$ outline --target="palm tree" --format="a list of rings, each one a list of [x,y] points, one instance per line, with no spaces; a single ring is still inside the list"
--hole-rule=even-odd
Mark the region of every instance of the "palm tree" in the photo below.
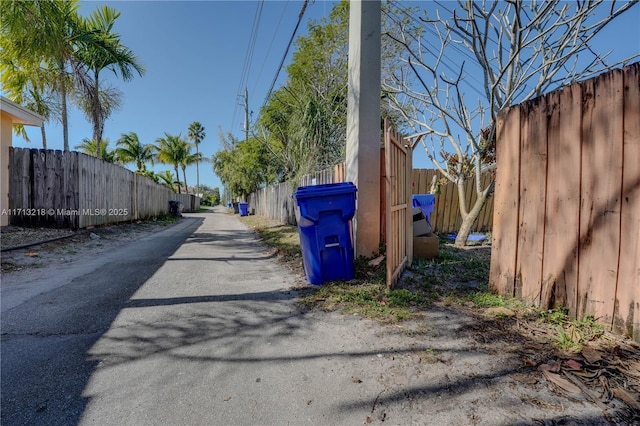
[[[170,170],[165,170],[165,171],[161,173],[157,173],[156,175],[159,179],[160,183],[168,187],[173,191],[175,192],[175,184],[176,182],[173,175]]]
[[[78,41],[83,38],[88,38],[78,14],[78,0],[33,0],[31,1],[0,1],[0,16],[2,16],[2,37],[7,37],[12,47],[11,52],[17,64],[23,64],[24,68],[33,69],[39,66],[43,66],[55,74],[55,81],[51,87],[60,95],[60,110],[63,129],[64,150],[69,151],[68,130],[67,97],[72,81],[81,80],[85,77],[83,68],[79,66],[75,53]]]
[[[59,117],[57,105],[58,99],[52,89],[55,77],[50,71],[35,64],[16,61],[13,51],[14,45],[7,37],[1,36],[0,41],[0,80],[4,92],[9,99],[37,113],[47,121],[53,118]],[[28,135],[23,126],[14,126],[14,131],[28,142],[30,142]],[[47,150],[47,142],[44,122],[41,127],[42,147]]]
[[[103,160],[110,163],[116,163],[116,156],[115,151],[110,151],[108,148],[109,144],[109,140],[103,140],[100,145],[101,152],[99,158],[96,154],[96,150],[98,145],[94,139],[83,138],[82,142],[74,147],[74,149],[79,150],[85,154],[93,156]]]
[[[200,154],[199,153],[199,145],[206,136],[205,129],[198,121],[191,123],[188,130],[188,138],[192,140],[195,146],[196,150],[196,155]],[[199,161],[196,162],[197,179],[196,192],[199,193],[200,184],[199,181]]]
[[[188,187],[186,177],[186,167],[192,164],[197,164],[203,160],[202,153],[190,153],[191,145],[187,141],[186,150],[186,154],[181,161],[180,166],[182,168],[185,186],[188,195]]]
[[[154,156],[153,145],[143,144],[139,141],[138,135],[134,132],[129,132],[131,133],[123,134],[116,142],[116,146],[115,153],[117,160],[123,164],[135,163],[138,172],[146,171],[146,163],[150,161],[153,165]]]
[[[181,193],[179,177],[179,167],[181,166],[188,154],[188,142],[182,139],[180,135],[171,135],[165,132],[165,137],[161,137],[156,139],[158,145],[154,147],[155,155],[155,159],[161,163],[173,165],[178,185],[178,193]]]
[[[102,6],[94,11],[84,22],[87,30],[96,37],[89,43],[84,43],[80,45],[77,55],[92,75],[92,82],[83,88],[83,100],[81,104],[88,118],[93,123],[93,138],[98,141],[102,140],[102,136],[105,122],[110,115],[119,105],[119,92],[112,88],[101,89],[99,76],[102,70],[108,69],[121,76],[124,81],[129,81],[133,79],[135,70],[141,77],[146,71],[131,50],[121,44],[119,36],[112,31],[116,20],[121,14],[115,9],[107,6]],[[96,152],[100,152],[99,143]]]
[[[157,174],[151,170],[145,170],[147,169],[140,171],[136,171],[136,174],[147,177],[148,178],[152,180],[156,183],[160,183],[160,180]]]
[[[119,72],[126,80],[131,74],[131,66],[140,73],[144,70],[139,67],[130,51],[120,44],[118,36],[108,31],[101,30],[97,19],[84,21],[78,13],[79,4],[77,0],[32,0],[28,1],[0,1],[0,16],[2,16],[1,36],[11,48],[7,54],[13,58],[18,69],[32,70],[41,67],[54,74],[55,78],[46,82],[49,89],[59,94],[59,108],[63,131],[64,150],[69,151],[68,128],[68,97],[74,88],[79,88],[88,99],[86,103],[93,105],[115,93],[112,89],[100,90],[96,72],[114,64],[112,69]],[[98,150],[102,139],[102,132],[94,132],[94,139],[99,141],[96,146]],[[110,110],[97,110],[103,123]],[[104,20],[108,24],[116,14],[110,13]],[[34,81],[24,80],[24,86]],[[132,65],[128,62],[132,56],[134,60]],[[112,100],[111,109],[116,105]],[[93,79],[88,73],[93,72]]]

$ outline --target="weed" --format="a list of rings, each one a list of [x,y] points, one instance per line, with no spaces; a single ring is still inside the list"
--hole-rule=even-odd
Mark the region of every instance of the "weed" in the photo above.
[[[404,289],[393,290],[387,293],[385,285],[380,283],[358,283],[332,282],[321,286],[311,294],[303,298],[301,302],[307,306],[317,305],[321,301],[321,306],[327,309],[339,309],[346,313],[358,314],[364,317],[386,321],[403,321],[415,317],[414,308],[427,303],[427,298],[423,296]]]
[[[568,315],[568,308],[560,306],[554,309],[540,312],[539,314],[541,321],[554,325],[557,332],[557,337],[555,337],[554,342],[560,349],[566,352],[579,352],[585,343],[600,336],[604,333],[603,327],[596,322],[595,318],[591,315],[585,315],[582,320],[575,319],[571,320]]]
[[[405,289],[397,289],[389,292],[388,296],[389,306],[406,307],[411,306],[422,305],[426,303],[427,299],[423,294],[415,293]]]
[[[582,338],[575,327],[571,327],[567,330],[559,325],[555,328],[557,329],[558,337],[554,339],[554,343],[562,350],[569,353],[581,351],[583,346],[581,343]]]
[[[599,337],[604,334],[604,330],[601,324],[597,323],[595,319],[592,315],[585,315],[582,321],[575,320],[571,321],[571,325],[578,328],[582,334],[583,340],[588,341],[593,339]]]
[[[471,294],[466,297],[467,300],[473,302],[476,306],[483,307],[507,307],[507,300],[503,296],[487,291],[481,292],[475,292]]]
[[[562,325],[567,322],[568,318],[568,308],[560,306],[556,308],[545,311],[541,311],[539,314],[542,321],[548,323],[555,325]]]
[[[364,257],[360,256],[355,259],[355,275],[357,279],[361,279],[365,280],[369,282],[374,282],[380,284],[386,283],[386,263],[382,262],[381,264],[374,268],[372,268],[368,263],[379,256],[375,255],[371,257]]]

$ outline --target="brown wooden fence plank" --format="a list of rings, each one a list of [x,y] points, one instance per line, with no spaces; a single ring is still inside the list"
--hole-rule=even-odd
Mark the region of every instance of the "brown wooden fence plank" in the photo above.
[[[520,108],[514,107],[502,112],[497,119],[496,146],[497,172],[494,196],[494,203],[492,249],[489,285],[494,290],[500,294],[514,296],[516,275],[515,271],[517,255],[518,226],[519,220],[518,214],[519,210],[520,154]]]
[[[412,193],[416,193],[417,194],[421,192],[421,187],[422,175],[424,174],[422,170],[412,170]]]
[[[446,204],[444,205],[444,209],[443,222],[447,224],[447,226],[443,228],[443,232],[450,233],[455,232],[455,221],[459,213],[457,188],[453,185],[447,185],[446,197],[445,198]]]
[[[432,231],[437,232],[446,233],[457,232],[461,224],[462,220],[459,207],[459,203],[456,184],[448,182],[440,186],[440,190],[436,197],[436,204],[431,219]],[[414,169],[412,175],[412,184],[411,189],[413,194],[424,194],[430,192],[433,175],[439,180],[443,178],[442,174],[438,171],[434,169]],[[491,231],[493,224],[493,200],[491,195],[488,199],[472,227],[472,231],[477,232],[482,232]],[[475,184],[475,180],[471,179],[465,184],[465,198],[471,207],[477,198]],[[485,173],[481,180],[483,188],[490,184],[493,178],[490,173]]]
[[[481,232],[489,232],[492,228],[493,204],[493,196],[491,195],[485,200],[485,205],[481,211],[480,211],[478,224],[475,229]],[[485,173],[482,178],[482,188],[485,188],[491,184],[493,177],[491,173]]]
[[[547,118],[546,99],[541,97],[521,106],[523,133],[521,140],[520,218],[518,237],[518,253],[527,253],[526,257],[518,255],[516,266],[516,274],[521,277],[522,290],[520,295],[525,301],[538,305],[540,301],[540,285],[542,278],[542,267],[544,235],[546,173],[547,153]]]
[[[555,290],[555,303],[569,308],[570,312],[575,313],[577,298],[578,249],[580,206],[580,174],[581,130],[580,126],[581,108],[581,90],[579,85],[575,85],[549,95],[550,117],[548,139],[547,191],[544,258],[542,277],[543,291],[542,309],[552,308],[544,301],[551,303],[551,291]]]
[[[620,258],[619,272],[615,306],[613,328],[614,332],[630,336],[640,343],[640,191],[640,119],[640,62],[625,68],[624,73],[624,117],[623,168],[624,172],[622,185]]]
[[[620,70],[615,70],[584,83],[583,97],[584,101],[582,135],[583,140],[582,173],[582,190],[581,241],[579,267],[579,282],[580,302],[579,317],[586,313],[593,314],[604,323],[611,325],[614,306],[620,244],[620,197],[622,185],[622,153],[623,81]]]
[[[135,200],[138,204],[139,217],[144,218],[157,216],[168,212],[168,200],[177,197],[171,190],[144,177],[139,177],[141,184],[136,186],[137,195],[133,195],[133,172],[114,164],[107,163],[90,156],[76,152],[12,148],[11,170],[10,205],[23,204],[18,208],[27,209],[43,209],[47,212],[53,209],[55,213],[14,219],[25,225],[61,225],[75,228],[131,220],[134,213]],[[199,205],[198,200],[193,195],[182,195],[185,206],[197,209]],[[103,214],[95,209],[107,209]],[[129,214],[121,214],[126,210]]]

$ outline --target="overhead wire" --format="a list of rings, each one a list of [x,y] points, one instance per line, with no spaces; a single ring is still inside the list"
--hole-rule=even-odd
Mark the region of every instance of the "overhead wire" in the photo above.
[[[457,62],[448,55],[443,54],[440,60],[444,67],[455,74],[458,74],[460,70]],[[470,89],[482,96],[485,94],[477,88],[483,86],[484,84],[472,74],[466,73],[465,76],[467,76],[477,84],[475,85],[463,79],[462,82],[469,86]],[[439,47],[432,43],[429,39],[421,38],[409,33],[409,36],[418,43],[432,47],[435,51],[439,51]],[[416,22],[423,23],[420,19],[416,17],[405,8],[401,7],[397,2],[391,2],[395,7],[408,17]],[[452,48],[475,62],[475,58],[471,56],[469,52],[454,44]],[[437,32],[432,28],[426,25],[426,30],[432,35],[438,37]],[[386,12],[384,13],[391,19],[398,23],[400,22],[398,18]]]
[[[280,72],[283,66],[289,51],[301,22],[308,4],[308,0],[304,0],[301,10],[299,14],[297,23],[292,33],[286,48],[276,72],[266,96],[262,106],[263,107],[266,105],[275,85],[278,78]]]
[[[289,4],[289,1],[287,1],[283,9],[277,24],[272,38],[268,48],[261,66],[252,88],[254,90],[260,79],[261,75],[266,63],[270,56],[271,50],[281,25]]]
[[[260,0],[257,5],[254,17],[251,34],[250,34],[248,47],[246,52],[237,93],[236,99],[243,97],[243,92],[246,86],[251,66],[260,23],[261,19],[261,16],[264,4],[264,0]],[[236,125],[236,120],[239,107],[238,101],[236,102],[232,119],[232,124],[231,128],[234,129]]]

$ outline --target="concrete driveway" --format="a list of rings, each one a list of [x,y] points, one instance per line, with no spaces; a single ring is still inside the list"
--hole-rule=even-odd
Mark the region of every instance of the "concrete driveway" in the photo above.
[[[462,330],[473,318],[453,318],[447,309],[433,309],[416,328],[388,327],[356,317],[324,312],[303,312],[296,306],[293,285],[298,278],[281,269],[266,247],[234,216],[219,208],[207,213],[190,214],[178,224],[100,256],[60,267],[6,274],[2,279],[2,391],[1,424],[7,425],[353,425],[383,422],[394,425],[534,424],[566,420],[566,416],[593,424],[606,424],[597,405],[556,397],[545,385],[520,384],[510,376],[523,368],[521,358],[497,347],[482,346]],[[546,402],[528,404],[532,398]]]

